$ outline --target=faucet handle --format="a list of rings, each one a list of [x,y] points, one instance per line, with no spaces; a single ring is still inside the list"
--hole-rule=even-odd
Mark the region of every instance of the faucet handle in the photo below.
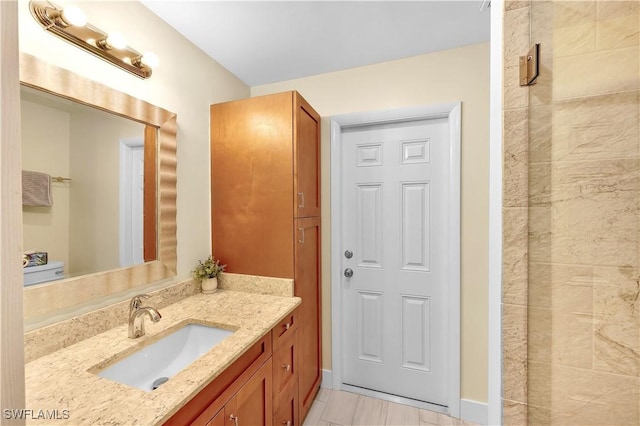
[[[142,299],[146,299],[150,297],[148,294],[139,294],[134,296],[133,296],[130,302],[130,311],[134,310],[140,307],[142,303]]]

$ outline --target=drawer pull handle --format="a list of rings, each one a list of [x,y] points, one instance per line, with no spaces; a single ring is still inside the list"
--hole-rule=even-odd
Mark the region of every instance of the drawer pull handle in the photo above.
[[[300,200],[298,203],[298,207],[300,208],[304,208],[305,204],[304,196],[304,192],[298,192],[297,195]]]
[[[282,326],[286,329],[284,330],[289,330],[291,326],[291,323],[287,323]]]
[[[233,421],[235,426],[238,426],[238,417],[233,415],[232,413],[229,418],[230,421]]]
[[[291,365],[289,364],[283,364],[282,367],[285,371],[290,371],[291,369]]]
[[[282,421],[282,424],[286,426],[291,426],[291,421],[289,420],[287,421]]]

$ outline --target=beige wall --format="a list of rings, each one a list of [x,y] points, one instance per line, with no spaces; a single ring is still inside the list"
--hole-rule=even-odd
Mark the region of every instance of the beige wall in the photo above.
[[[90,23],[108,31],[120,31],[126,36],[131,46],[139,50],[152,50],[159,56],[161,63],[148,80],[142,80],[44,31],[30,15],[27,0],[19,0],[19,34],[20,50],[67,69],[176,113],[178,125],[177,172],[177,214],[178,264],[176,280],[187,278],[197,259],[205,258],[210,249],[209,124],[209,105],[213,103],[248,97],[250,89],[238,79],[181,36],[141,4],[133,1],[96,1],[72,2],[84,9]],[[69,1],[55,1],[62,6]]]
[[[70,117],[70,113],[28,101],[21,100],[21,115],[22,169],[32,171],[45,173],[55,176],[69,176]],[[68,266],[69,248],[69,188],[67,184],[54,182],[50,188],[54,205],[50,207],[23,207],[23,244],[24,250],[37,250],[47,252],[50,260],[62,261]]]
[[[461,397],[483,402],[487,400],[487,380],[488,220],[489,82],[489,44],[481,44],[404,59],[251,88],[251,95],[256,96],[288,90],[298,90],[313,106],[323,118],[322,153],[323,289],[323,361],[325,369],[331,369],[330,222],[330,141],[329,120],[332,115],[363,111],[380,110],[401,107],[462,101],[462,227],[461,270],[462,318],[462,362]]]

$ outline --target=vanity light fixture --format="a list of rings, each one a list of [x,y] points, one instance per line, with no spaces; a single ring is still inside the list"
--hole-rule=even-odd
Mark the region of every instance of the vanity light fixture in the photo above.
[[[152,68],[158,66],[159,61],[157,55],[150,52],[143,54],[128,46],[125,37],[119,33],[107,33],[88,23],[85,15],[79,8],[72,6],[62,8],[48,1],[31,0],[29,5],[32,16],[44,29],[89,52],[143,79],[149,78],[152,73]]]

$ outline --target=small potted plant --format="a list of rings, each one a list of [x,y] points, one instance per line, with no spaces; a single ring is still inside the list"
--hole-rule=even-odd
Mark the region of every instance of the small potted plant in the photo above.
[[[201,289],[202,293],[211,293],[216,291],[218,284],[217,279],[219,274],[225,270],[226,265],[221,265],[219,260],[215,259],[211,254],[204,262],[199,260],[197,266],[192,271],[193,278],[201,281]]]

